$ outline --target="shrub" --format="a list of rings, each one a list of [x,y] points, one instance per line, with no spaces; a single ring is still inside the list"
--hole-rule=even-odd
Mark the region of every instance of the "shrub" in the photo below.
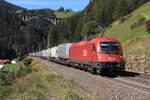
[[[30,65],[32,61],[31,57],[30,59],[27,59],[23,60],[24,65],[28,66],[29,65]]]
[[[119,19],[119,23],[121,24],[127,20],[131,17],[132,17],[131,13],[130,15],[121,17]]]
[[[0,85],[4,86],[5,85],[12,85],[13,81],[15,78],[14,73],[12,72],[6,71],[8,72],[4,71],[6,72],[0,72]]]
[[[14,91],[13,88],[7,87],[0,87],[0,96],[1,100],[5,100],[6,96],[8,96]]]
[[[124,22],[126,20],[125,17],[121,17],[119,20],[120,24]]]
[[[17,72],[16,72],[16,77],[20,77],[32,72],[32,66],[30,65],[32,63],[32,59],[25,59],[25,60],[23,60],[24,65],[21,64],[18,70],[17,70]],[[25,66],[24,65],[25,65]]]
[[[17,76],[18,78],[23,76],[27,74],[32,72],[32,66],[30,65],[32,60],[33,59],[26,59],[25,61],[24,59],[24,64],[26,65],[20,64],[19,66],[19,63],[16,69],[17,70],[9,71],[3,71],[5,70],[0,71],[0,85],[4,86],[8,85],[12,85],[14,80],[15,80]]]
[[[21,77],[27,74],[32,72],[32,69],[30,65],[26,66],[21,65],[17,72],[16,73],[16,77]]]
[[[142,18],[137,21],[139,22],[137,22],[130,26],[132,27],[129,28],[133,29],[140,26],[145,23],[146,18],[145,20],[145,18]]]
[[[133,16],[134,15],[130,14],[126,16],[125,15],[125,20],[127,20]]]
[[[1,70],[0,73],[0,100],[5,100],[6,96],[8,96],[14,91],[13,88],[8,87],[12,85],[13,85],[14,80],[18,77],[18,78],[23,76],[27,74],[32,72],[32,68],[31,68],[32,66],[30,65],[32,60],[33,59],[25,59],[23,62],[24,64],[21,63],[17,65],[16,69],[15,69],[12,71],[7,71]],[[41,88],[42,86],[39,84],[36,86]]]
[[[149,32],[150,34],[150,20],[148,20],[145,24],[145,25],[147,32]]]

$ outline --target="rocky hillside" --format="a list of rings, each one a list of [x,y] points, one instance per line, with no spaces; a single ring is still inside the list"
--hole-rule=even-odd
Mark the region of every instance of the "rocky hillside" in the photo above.
[[[13,4],[7,2],[3,0],[0,0],[0,9],[3,9],[11,11],[21,10],[25,9],[24,8],[17,6]]]
[[[139,72],[146,73],[146,72],[150,72],[150,45],[149,47],[150,39],[150,35],[147,24],[149,23],[150,25],[150,2],[149,2],[144,5],[136,10],[132,13],[124,17],[122,17],[109,26],[106,32],[105,36],[108,36],[117,38],[123,43],[124,51],[126,56],[127,64],[127,70]]]

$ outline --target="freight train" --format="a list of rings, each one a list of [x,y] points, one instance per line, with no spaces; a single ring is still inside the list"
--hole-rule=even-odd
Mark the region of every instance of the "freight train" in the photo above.
[[[75,67],[89,71],[93,73],[101,74],[103,72],[110,73],[114,72],[123,71],[125,70],[125,62],[123,58],[123,54],[122,47],[120,43],[117,39],[113,38],[106,37],[104,38],[95,38],[91,40],[87,40],[76,43],[67,43],[61,44],[57,46],[50,48],[46,50],[41,51],[34,53],[29,54],[30,56],[39,57],[45,59],[47,59],[51,61]]]

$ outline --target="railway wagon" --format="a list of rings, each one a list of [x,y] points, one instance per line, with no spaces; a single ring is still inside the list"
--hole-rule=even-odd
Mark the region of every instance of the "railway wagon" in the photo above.
[[[46,57],[47,59],[47,50],[42,50],[41,53],[41,58],[45,59]]]
[[[101,73],[102,71],[107,70],[107,72],[118,71],[124,71],[124,65],[123,54],[121,45],[117,39],[111,38],[95,38],[95,39],[88,41],[84,41],[77,43],[73,44],[70,48],[70,53],[69,57],[70,61],[71,64],[75,64],[79,66],[89,70],[96,71],[97,73]]]
[[[49,47],[47,50],[47,56],[45,57],[50,58],[51,56],[51,49]]]
[[[42,56],[44,59],[48,59],[50,56],[51,49],[47,49],[42,51]]]
[[[58,58],[60,62],[64,64],[68,64],[69,56],[69,50],[72,44],[73,43],[64,43],[66,44],[62,44],[58,45]]]
[[[57,59],[58,57],[58,47],[52,47],[50,50],[50,57],[53,59]]]
[[[39,57],[40,57],[44,56],[42,55],[42,51],[40,51],[37,53]]]
[[[71,47],[72,43],[66,43],[64,44],[60,44],[58,47],[58,57],[61,59],[68,59],[69,57],[69,53],[70,45]]]
[[[36,52],[35,55],[35,57],[40,57],[41,52],[40,54],[40,52]]]
[[[41,53],[40,57],[44,59],[45,57],[46,59],[46,50],[42,50]]]

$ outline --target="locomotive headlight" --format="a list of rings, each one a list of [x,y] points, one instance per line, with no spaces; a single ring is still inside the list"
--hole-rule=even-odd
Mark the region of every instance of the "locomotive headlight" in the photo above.
[[[122,60],[123,57],[124,56],[120,56]]]

